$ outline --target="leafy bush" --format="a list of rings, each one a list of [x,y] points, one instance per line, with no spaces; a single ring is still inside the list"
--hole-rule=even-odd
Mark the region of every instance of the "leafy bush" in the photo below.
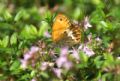
[[[120,56],[119,58],[120,50],[120,33],[119,35],[120,29],[120,1],[118,0],[74,0],[37,0],[33,1],[31,0],[27,1],[17,0],[2,0],[0,3],[0,81],[119,81],[120,71]],[[63,46],[57,46],[53,43],[51,38],[52,26],[56,14],[62,12],[67,15],[71,20],[75,20],[82,24],[83,28],[85,29],[83,34],[84,38],[83,42],[76,46],[70,47],[62,45]],[[85,17],[88,16],[88,19]]]

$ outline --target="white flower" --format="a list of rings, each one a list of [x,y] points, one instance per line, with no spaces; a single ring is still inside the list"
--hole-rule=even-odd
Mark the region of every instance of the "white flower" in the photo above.
[[[92,49],[88,48],[89,47],[85,45],[83,48],[83,52],[88,56],[89,56],[89,57],[94,55],[95,54]]]
[[[47,69],[48,67],[48,62],[42,62],[40,69],[43,71]]]
[[[89,22],[89,21],[88,17],[85,17],[84,22],[84,26],[86,31],[89,27],[93,27],[92,26]]]
[[[68,62],[67,61],[67,57],[66,56],[63,56],[59,57],[56,61],[56,63],[58,67],[62,67],[64,63]]]
[[[93,50],[88,47],[87,45],[83,45],[81,44],[78,49],[79,50],[83,51],[86,55],[90,57],[91,56],[93,56],[95,54]]]
[[[24,69],[28,68],[27,67],[27,61],[25,60],[20,60],[21,64],[21,67]]]
[[[66,47],[61,48],[61,51],[60,56],[66,56],[68,53],[68,47],[64,46]]]
[[[72,54],[75,59],[80,60],[79,56],[79,52],[78,54],[77,50],[73,49],[73,54]]]
[[[62,78],[61,77],[62,70],[58,68],[53,68],[53,71],[58,78]]]
[[[116,58],[120,60],[120,57],[118,57]]]

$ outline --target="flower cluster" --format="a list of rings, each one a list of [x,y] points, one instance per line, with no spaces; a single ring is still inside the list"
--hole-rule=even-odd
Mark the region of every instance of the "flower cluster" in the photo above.
[[[33,60],[31,61],[33,66],[34,66],[34,58],[36,54],[39,50],[39,48],[35,46],[32,46],[30,50],[26,53],[24,54],[23,59],[19,60],[21,61],[21,67],[24,69],[26,69],[28,64],[29,64],[29,60]]]
[[[82,53],[87,56],[90,57],[94,55],[95,55],[95,53],[92,49],[92,44],[93,42],[92,37],[92,33],[90,33],[87,37],[87,41],[84,41],[86,42],[80,44],[76,49],[76,47],[72,47],[72,48],[68,46],[59,47],[60,51],[56,51],[52,48],[56,48],[54,46],[50,46],[50,47],[45,44],[45,41],[39,41],[38,47],[36,46],[32,46],[28,52],[23,55],[23,57],[25,58],[21,59],[21,65],[23,69],[27,68],[27,67],[30,63],[29,64],[30,60],[32,60],[31,62],[33,66],[39,62],[39,65],[38,66],[40,71],[42,72],[47,71],[52,73],[56,75],[57,78],[62,78],[64,74],[63,70],[69,71],[73,68],[75,68],[75,64],[80,64],[81,60],[80,54],[82,50]],[[48,56],[46,57],[53,59],[51,60],[45,60],[39,61],[41,60],[35,61],[34,57],[38,55],[36,54],[42,55],[42,58],[44,58],[44,56]],[[85,32],[89,27],[92,27],[89,22],[88,17],[86,17],[84,21],[84,28]],[[50,38],[51,36],[47,30],[45,33],[44,31],[44,35],[46,38]],[[98,36],[96,39],[96,42],[100,43],[101,41],[101,40]],[[33,78],[31,81],[35,81],[37,80]],[[41,59],[40,57],[39,59]]]

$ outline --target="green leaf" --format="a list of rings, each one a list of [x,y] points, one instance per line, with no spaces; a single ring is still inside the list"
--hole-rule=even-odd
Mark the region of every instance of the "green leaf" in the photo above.
[[[13,69],[15,71],[16,69],[17,71],[20,66],[20,61],[17,60],[13,62],[10,68],[11,72]]]
[[[32,76],[30,77],[34,77],[36,72],[33,70],[30,75]]]
[[[2,40],[0,40],[0,46],[2,46]]]
[[[97,56],[94,60],[94,62],[96,66],[98,69],[101,68],[104,62],[104,59],[103,61],[102,56]]]
[[[113,30],[112,24],[110,22],[100,21],[99,25],[101,26],[97,26],[101,28],[98,28],[103,30],[103,32],[107,32],[108,30],[108,32],[112,30]]]
[[[49,75],[47,73],[43,72],[40,73],[42,77],[43,76],[45,78],[49,78]]]
[[[82,62],[87,63],[88,60],[88,56],[82,52],[80,52],[80,58]]]
[[[114,62],[114,59],[112,55],[108,53],[108,54],[105,53],[104,55],[105,59],[109,61],[110,62]]]
[[[24,74],[21,76],[19,81],[27,81],[29,80],[26,80],[31,78],[29,73],[25,73],[27,74]]]
[[[117,7],[113,7],[111,10],[111,12],[106,16],[112,16],[119,20],[120,20],[120,8],[116,6]]]
[[[50,12],[48,11],[47,11],[44,17],[45,17],[46,21],[51,24],[52,22],[52,16]]]
[[[18,21],[24,16],[25,12],[23,9],[19,11],[16,15],[14,19],[14,21]]]
[[[43,21],[42,20],[40,28],[38,32],[38,34],[40,37],[44,36],[44,32],[48,29],[49,26],[47,22]]]
[[[99,8],[103,9],[105,6],[104,2],[103,4],[101,0],[92,0],[92,3],[96,5],[96,8],[100,9]]]
[[[33,35],[37,35],[37,30],[35,26],[31,25],[30,26],[30,33]]]
[[[7,79],[7,76],[4,76],[4,74],[0,74],[0,81],[5,81],[3,80]]]
[[[12,17],[12,15],[6,10],[3,15],[5,19],[6,20],[10,20]]]
[[[82,10],[82,8],[81,10],[78,6],[77,8],[75,8],[73,15],[73,16],[77,21],[80,17],[80,19],[83,17],[84,13]]]
[[[9,36],[5,36],[1,42],[1,46],[3,47],[7,47],[9,42]]]
[[[10,44],[12,45],[17,43],[17,33],[16,33],[12,34],[12,35],[10,39]]]
[[[80,53],[80,57],[81,63],[76,66],[79,68],[83,68],[87,67],[88,57],[88,56],[81,51]]]
[[[105,53],[104,56],[105,60],[104,64],[105,68],[106,66],[110,66],[110,67],[114,66],[115,61],[112,55],[110,54]]]
[[[22,31],[20,35],[22,38],[29,39],[33,39],[37,37],[37,30],[35,26],[31,25],[26,25]]]
[[[99,9],[97,10],[92,13],[90,21],[93,23],[97,23],[96,24],[100,22],[101,21],[103,21],[105,17],[105,12],[104,14],[103,10]]]

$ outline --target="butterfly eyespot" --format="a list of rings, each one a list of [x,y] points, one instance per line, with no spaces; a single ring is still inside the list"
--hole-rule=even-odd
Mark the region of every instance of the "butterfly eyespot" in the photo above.
[[[62,21],[62,18],[60,18],[60,21]]]

